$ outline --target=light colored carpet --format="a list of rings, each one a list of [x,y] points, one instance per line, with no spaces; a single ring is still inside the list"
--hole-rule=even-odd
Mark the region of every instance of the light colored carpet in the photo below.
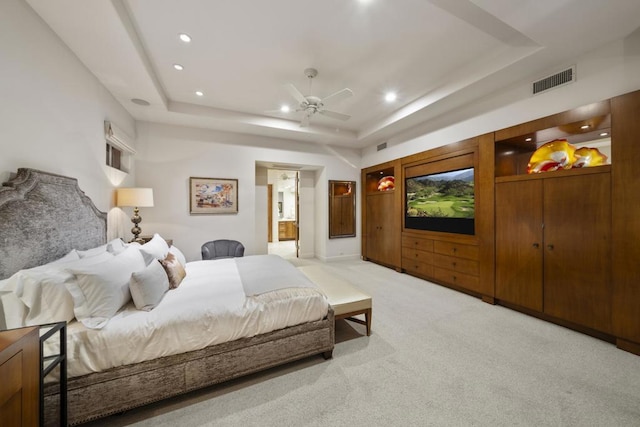
[[[611,344],[466,295],[371,263],[355,260],[326,264],[329,269],[373,296],[373,331],[370,337],[364,336],[364,326],[342,321],[337,321],[335,357],[327,362],[318,356],[102,420],[91,425],[184,426],[571,426],[640,426],[640,357],[620,350]],[[291,260],[294,264],[301,265],[318,262],[313,260]]]

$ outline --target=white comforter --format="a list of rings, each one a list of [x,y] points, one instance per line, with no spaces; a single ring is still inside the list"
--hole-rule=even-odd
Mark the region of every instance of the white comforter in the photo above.
[[[73,377],[170,355],[201,349],[208,346],[255,335],[307,322],[320,320],[326,316],[328,309],[327,299],[321,291],[314,287],[286,287],[267,292],[246,297],[235,260],[231,258],[212,261],[199,261],[188,263],[186,267],[187,276],[177,289],[168,291],[158,306],[149,312],[136,310],[132,303],[127,305],[111,319],[102,330],[86,329],[81,323],[74,321],[68,325],[68,376]]]

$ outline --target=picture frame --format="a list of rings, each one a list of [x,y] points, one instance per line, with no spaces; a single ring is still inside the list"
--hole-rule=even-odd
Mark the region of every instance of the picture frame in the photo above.
[[[189,202],[190,214],[194,215],[203,214],[238,214],[238,179],[190,177],[189,182]]]

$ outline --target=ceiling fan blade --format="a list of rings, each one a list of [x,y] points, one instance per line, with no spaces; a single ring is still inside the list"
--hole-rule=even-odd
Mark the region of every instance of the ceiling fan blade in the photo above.
[[[300,104],[306,101],[306,100],[303,94],[292,84],[286,84],[285,87],[288,91],[293,97],[293,98],[297,100]]]
[[[345,121],[349,119],[351,116],[349,115],[336,112],[327,110],[318,110],[318,114],[319,113],[328,117],[336,119]]]
[[[350,88],[345,88],[326,97],[322,99],[321,103],[325,104],[328,102],[337,102],[350,97],[353,96],[353,92]]]

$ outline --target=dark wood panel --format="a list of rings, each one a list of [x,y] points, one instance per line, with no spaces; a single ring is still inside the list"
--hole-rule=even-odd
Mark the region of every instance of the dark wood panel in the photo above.
[[[434,277],[437,281],[441,281],[445,283],[464,288],[471,291],[478,292],[479,282],[479,277],[462,273],[447,269],[441,268],[434,266]]]
[[[433,252],[423,251],[405,247],[402,247],[402,254],[403,262],[406,260],[411,260],[412,262],[417,261],[424,263],[430,264],[434,264],[434,259],[433,261],[434,256]]]
[[[421,277],[428,278],[433,277],[433,271],[434,267],[433,264],[426,263],[422,262],[414,258],[402,258],[402,267],[407,273],[414,274]]]
[[[402,239],[402,246],[405,247],[424,251],[433,252],[433,240],[416,237],[407,235],[408,234],[403,234]]]
[[[478,261],[451,256],[439,254],[434,254],[432,263],[436,266],[453,270],[454,271],[468,274],[478,276],[479,274],[479,263]]]
[[[29,327],[0,332],[0,420],[3,426],[37,426],[39,422],[39,393],[40,363],[39,340],[39,327]]]
[[[542,226],[543,222],[542,195],[543,188],[541,180],[531,180],[529,181],[500,183],[496,185],[496,277],[495,294],[496,298],[537,311],[543,311],[543,252],[542,247],[543,243]]]
[[[640,315],[640,261],[640,169],[640,90],[625,95],[613,98],[611,102],[612,114],[612,161],[614,165],[612,172],[612,209],[613,221],[612,225],[613,241],[612,255],[613,293],[613,328],[614,334],[626,340],[625,349],[632,348],[640,349]],[[634,348],[628,341],[637,343]]]
[[[492,298],[484,300],[493,300],[495,293],[495,216],[494,212],[495,208],[494,182],[495,170],[494,162],[495,154],[494,133],[489,133],[479,137],[477,159],[478,165],[476,170],[477,182],[475,197],[475,229],[479,247],[479,292]]]
[[[462,244],[448,241],[434,241],[434,252],[436,253],[474,260],[478,260],[479,256],[479,250],[478,246]]]
[[[611,331],[611,185],[610,174],[604,173],[545,180],[544,185],[544,313],[607,333]]]

